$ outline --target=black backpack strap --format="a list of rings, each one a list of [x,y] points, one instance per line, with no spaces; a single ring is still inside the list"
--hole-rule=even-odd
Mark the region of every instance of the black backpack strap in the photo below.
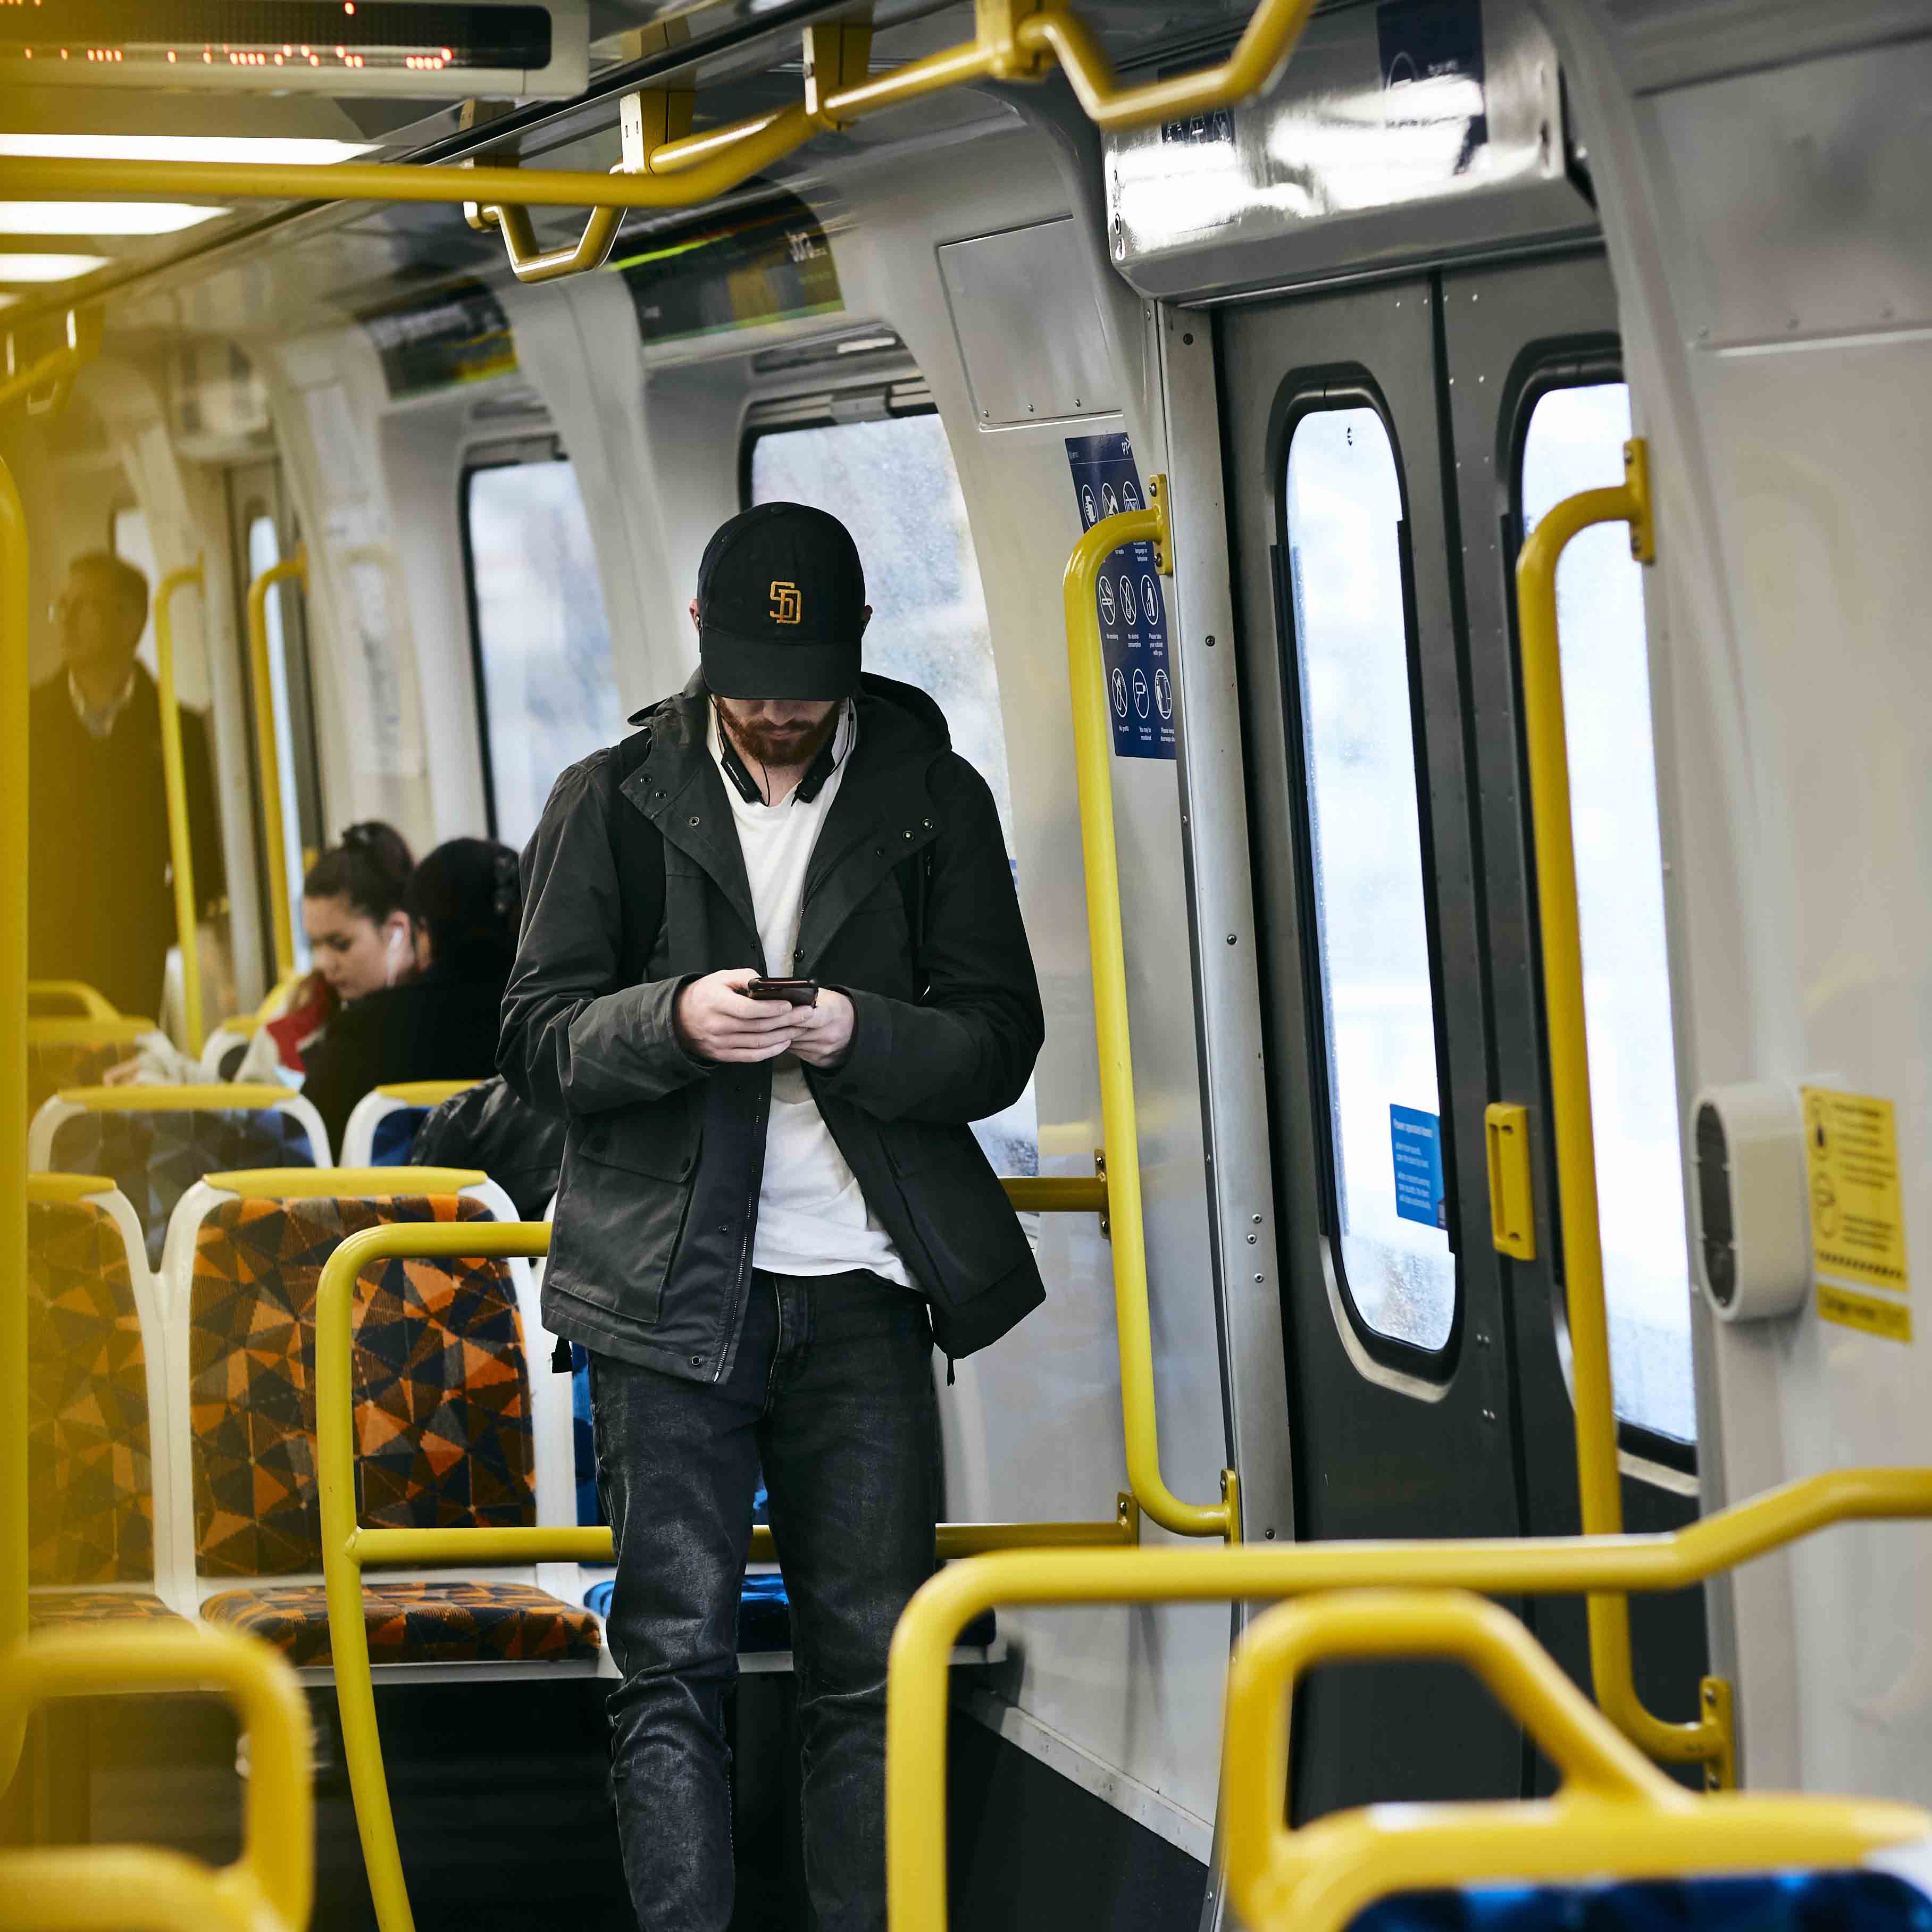
[[[610,790],[608,812],[612,862],[620,882],[623,907],[624,967],[638,980],[643,978],[664,919],[665,896],[662,838],[656,825],[622,796],[622,787],[649,756],[653,742],[652,728],[647,724],[616,747],[609,765]]]

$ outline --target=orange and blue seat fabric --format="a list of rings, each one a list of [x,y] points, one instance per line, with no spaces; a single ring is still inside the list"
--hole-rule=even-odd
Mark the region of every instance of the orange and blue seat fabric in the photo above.
[[[319,1155],[302,1116],[282,1107],[86,1109],[62,1119],[53,1130],[49,1166],[56,1172],[96,1173],[111,1177],[132,1204],[142,1228],[150,1268],[159,1268],[170,1217],[181,1198],[197,1181],[213,1172],[319,1165]]]
[[[330,1661],[324,1589],[317,1583],[289,1580],[322,1567],[315,1448],[315,1298],[322,1268],[340,1240],[362,1228],[404,1222],[490,1219],[483,1204],[460,1196],[228,1199],[212,1208],[197,1231],[188,1322],[194,1534],[199,1575],[251,1580],[203,1600],[204,1618],[266,1637],[299,1666]],[[359,1520],[380,1526],[523,1526],[536,1522],[530,1375],[510,1271],[498,1260],[390,1260],[373,1266],[358,1283],[352,1347]],[[596,1618],[529,1583],[500,1579],[403,1582],[369,1576],[362,1585],[371,1658],[375,1664],[512,1660],[595,1661],[600,1641]]]
[[[154,1580],[154,1481],[147,1350],[120,1226],[98,1204],[82,1202],[28,1203],[28,1340],[30,1615],[34,1624],[169,1618],[173,1614],[154,1591],[124,1588]]]

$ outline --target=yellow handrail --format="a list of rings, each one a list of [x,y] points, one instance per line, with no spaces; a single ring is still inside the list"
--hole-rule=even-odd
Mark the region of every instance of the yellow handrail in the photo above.
[[[22,1638],[28,1630],[28,1323],[25,1287],[27,1262],[26,1199],[28,1112],[27,1023],[28,926],[28,844],[29,730],[29,549],[23,508],[10,468],[0,458],[0,824],[8,835],[0,839],[0,1648]],[[17,1762],[25,1732],[0,1711],[0,1791],[6,1789]]]
[[[464,202],[473,225],[500,227],[513,270],[522,280],[541,280],[599,266],[608,256],[622,210],[692,208],[729,191],[825,132],[944,89],[979,80],[1039,81],[1056,62],[1064,70],[1083,110],[1099,127],[1115,131],[1234,104],[1266,89],[1283,69],[1314,9],[1315,0],[1260,0],[1230,57],[1209,69],[1134,86],[1123,86],[1097,37],[1059,0],[976,0],[974,38],[873,77],[867,71],[869,22],[814,23],[804,28],[803,99],[718,128],[690,134],[688,89],[639,89],[623,161],[609,175],[465,163],[419,166],[348,161],[327,166],[20,158],[0,159],[0,198],[83,200],[99,196]],[[536,207],[581,207],[593,211],[581,239],[566,248],[538,251],[526,211]],[[842,85],[825,86],[828,69]]]
[[[205,589],[202,562],[198,558],[194,565],[171,572],[163,577],[154,596],[158,694],[173,894],[182,972],[184,1022],[188,1054],[198,1056],[203,1042],[202,988],[198,942],[198,908],[194,886],[192,831],[189,820],[182,740],[177,692],[171,602],[176,592],[189,584]]]
[[[1126,1465],[1130,1487],[1142,1510],[1163,1527],[1179,1534],[1239,1540],[1238,1496],[1233,1471],[1223,1472],[1222,1501],[1212,1505],[1184,1502],[1166,1485],[1160,1462],[1138,1146],[1112,791],[1111,720],[1096,598],[1096,577],[1108,556],[1125,544],[1151,542],[1159,572],[1172,574],[1165,478],[1156,474],[1148,479],[1147,507],[1098,520],[1076,544],[1063,576],[1064,613],[1069,654],[1073,737],[1080,812],[1109,1213]]]
[[[382,1084],[374,1090],[382,1096],[406,1105],[435,1106],[481,1083],[483,1076],[458,1079],[416,1081]]]
[[[270,898],[276,982],[286,981],[295,971],[292,919],[287,874],[280,761],[276,740],[272,678],[267,627],[267,598],[271,590],[284,580],[298,579],[307,590],[308,562],[306,545],[299,545],[291,556],[267,567],[251,581],[246,599],[257,761]]]
[[[1564,1289],[1570,1343],[1581,1521],[1586,1534],[1615,1534],[1622,1529],[1620,1478],[1598,1214],[1589,1066],[1556,588],[1556,571],[1565,547],[1581,530],[1603,522],[1628,522],[1633,557],[1647,564],[1655,556],[1646,445],[1641,438],[1625,444],[1625,484],[1574,494],[1551,507],[1525,541],[1516,568],[1526,742],[1528,746],[1552,1119],[1559,1195]],[[1587,1604],[1593,1682],[1600,1708],[1652,1756],[1668,1761],[1706,1763],[1719,1785],[1733,1782],[1729,1684],[1706,1678],[1702,1690],[1702,1715],[1688,1723],[1665,1723],[1645,1707],[1634,1686],[1629,1607],[1618,1596],[1598,1594]]]
[[[28,981],[28,1017],[35,1017],[32,1009],[34,996],[69,1001],[77,1011],[64,1014],[46,1014],[38,1016],[111,1021],[122,1017],[105,996],[87,982],[76,980],[34,979]]]
[[[352,1365],[354,1283],[370,1264],[391,1258],[538,1257],[548,1253],[552,1229],[548,1223],[467,1223],[395,1225],[364,1229],[343,1240],[322,1268],[316,1298],[316,1470],[328,1615],[344,1754],[380,1932],[412,1932],[413,1924],[387,1790],[370,1674],[362,1594],[362,1570],[367,1566],[526,1564],[548,1561],[608,1563],[614,1558],[613,1532],[603,1526],[382,1529],[357,1523]],[[1133,1546],[1138,1539],[1138,1513],[1130,1496],[1120,1495],[1111,1522],[938,1525],[934,1553],[940,1561],[999,1550]],[[750,1560],[770,1562],[776,1554],[768,1528],[753,1530]]]
[[[1932,1468],[1847,1469],[1797,1481],[1666,1534],[1299,1544],[1289,1546],[1003,1552],[950,1565],[920,1590],[900,1620],[892,1647],[887,1693],[887,1851],[892,1932],[943,1932],[946,1924],[945,1775],[948,1705],[946,1664],[959,1631],[979,1613],[998,1606],[1267,1600],[1326,1591],[1370,1588],[1456,1588],[1495,1595],[1672,1590],[1688,1587],[1833,1523],[1932,1516]]]
[[[1349,1592],[1276,1606],[1257,1620],[1235,1652],[1227,1688],[1221,1785],[1222,1839],[1228,1896],[1251,1932],[1340,1932],[1372,1900],[1398,1892],[1498,1880],[1540,1882],[1856,1866],[1886,1847],[1922,1841],[1932,1832],[1932,1816],[1917,1807],[1870,1799],[1782,1796],[1695,1798],[1657,1771],[1583,1696],[1520,1622],[1495,1605],[1461,1592]],[[1314,1665],[1344,1660],[1426,1656],[1459,1659],[1475,1672],[1564,1776],[1552,1799],[1441,1804],[1349,1810],[1296,1831],[1283,1822],[1288,1769],[1288,1700],[1298,1680]]]
[[[0,1932],[52,1932],[52,1928],[154,1927],[202,1932],[213,1926],[244,1932],[297,1932],[308,1922],[312,1900],[314,1827],[307,1705],[296,1676],[278,1653],[255,1637],[183,1623],[134,1629],[94,1628],[40,1634],[0,1653],[0,1712],[17,1724],[30,1707],[52,1698],[167,1690],[218,1691],[236,1708],[248,1744],[249,1771],[243,1797],[243,1847],[236,1862],[216,1870],[172,1853],[118,1847],[0,1852]]]
[[[79,370],[98,351],[103,325],[100,311],[68,310],[63,320],[64,343],[22,366],[14,333],[8,331],[4,341],[4,371],[0,371],[0,409],[24,398],[28,416],[58,414],[64,406]]]

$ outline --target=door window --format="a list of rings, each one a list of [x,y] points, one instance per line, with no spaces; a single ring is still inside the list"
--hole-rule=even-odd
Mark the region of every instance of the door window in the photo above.
[[[872,615],[863,644],[865,670],[918,686],[937,700],[946,716],[954,747],[980,772],[993,792],[1009,854],[1014,845],[1010,782],[997,672],[977,560],[942,419],[930,410],[913,414],[767,430],[752,442],[746,467],[751,503],[785,500],[819,507],[838,517],[851,532],[862,561]],[[1038,1173],[1038,1130],[1034,1090],[1031,1082],[1018,1101],[998,1116],[975,1124],[975,1131],[998,1173],[1020,1177]]]
[[[1320,409],[1301,416],[1289,440],[1286,475],[1286,527],[1332,1165],[1333,1256],[1344,1292],[1360,1322],[1376,1336],[1423,1352],[1441,1351],[1453,1330],[1457,1280],[1447,1229],[1434,986],[1431,967],[1402,553],[1403,508],[1396,455],[1381,414],[1366,406]]]
[[[1647,651],[1640,568],[1630,557],[1626,527],[1618,523],[1586,529],[1567,547],[1558,572],[1557,594],[1604,1278],[1616,1411],[1623,1420],[1682,1442],[1695,1439],[1690,1296]],[[1517,495],[1525,535],[1557,500],[1582,490],[1620,484],[1630,422],[1628,386],[1612,380],[1549,389],[1535,399],[1522,444]]]
[[[473,616],[472,631],[491,827],[496,837],[520,848],[534,830],[558,773],[622,734],[623,716],[591,536],[572,464],[562,458],[472,467],[464,472],[464,527]]]

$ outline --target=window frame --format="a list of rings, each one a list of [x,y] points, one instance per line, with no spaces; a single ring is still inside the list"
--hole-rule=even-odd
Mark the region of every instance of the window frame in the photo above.
[[[478,738],[478,753],[488,837],[498,839],[499,812],[493,756],[488,680],[481,623],[470,520],[472,480],[480,472],[545,462],[570,462],[560,438],[554,431],[538,430],[521,436],[471,445],[463,452],[459,469],[458,512],[472,680]]]
[[[1520,352],[1507,378],[1498,415],[1498,474],[1503,484],[1502,564],[1510,592],[1506,598],[1517,769],[1527,775],[1528,754],[1523,700],[1520,614],[1514,588],[1517,562],[1524,540],[1523,471],[1530,428],[1537,406],[1546,396],[1560,390],[1628,382],[1619,337],[1612,333],[1592,332],[1533,340]],[[1530,796],[1526,780],[1519,788],[1533,979],[1542,1118],[1553,1122],[1540,904]],[[1562,1344],[1560,1354],[1563,1383],[1574,1410],[1575,1398],[1555,1135],[1545,1134],[1542,1182],[1552,1234],[1547,1270],[1553,1319]],[[1619,1451],[1682,1477],[1698,1474],[1698,1446],[1618,1415],[1616,1419]],[[1665,896],[1666,970],[1671,926],[1668,893]],[[1672,1061],[1676,1064],[1675,1003],[1672,1000]],[[1678,1121],[1681,1170],[1684,1123]],[[1696,1348],[1692,1341],[1694,1396]]]
[[[1372,1362],[1398,1377],[1428,1384],[1430,1400],[1453,1379],[1461,1354],[1467,1299],[1460,1225],[1456,1137],[1445,1046],[1445,1001],[1423,700],[1406,467],[1397,430],[1380,387],[1366,367],[1352,364],[1291,370],[1281,385],[1271,414],[1268,478],[1274,500],[1274,545],[1271,572],[1292,796],[1290,829],[1296,873],[1297,926],[1311,1102],[1316,1136],[1318,1232],[1333,1289],[1331,1306],[1345,1315],[1351,1339]],[[1295,625],[1288,516],[1288,465],[1294,432],[1309,416],[1358,407],[1372,410],[1382,424],[1394,463],[1402,512],[1397,535],[1424,919],[1453,1291],[1450,1330],[1440,1346],[1430,1349],[1376,1329],[1364,1316],[1349,1285],[1340,1235],[1335,1107],[1310,803],[1298,632]]]
[[[770,396],[758,398],[748,410],[741,430],[739,452],[738,496],[741,511],[754,507],[752,484],[757,444],[769,437],[880,420],[898,420],[940,413],[922,381],[890,382],[882,388],[875,382],[831,392],[811,391],[794,397]],[[881,405],[876,411],[842,414],[838,405],[877,398]],[[895,399],[902,397],[902,406],[894,406]]]

